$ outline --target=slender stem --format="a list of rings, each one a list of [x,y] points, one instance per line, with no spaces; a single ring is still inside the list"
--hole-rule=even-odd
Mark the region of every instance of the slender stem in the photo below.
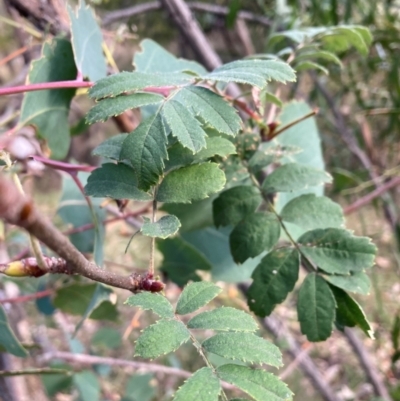
[[[51,295],[55,292],[54,291],[53,289],[47,289],[49,290],[45,290],[38,292],[22,296],[7,298],[0,299],[0,304],[4,304],[9,303],[11,304],[16,303],[20,303],[38,299]]]
[[[149,275],[153,276],[154,274],[154,267],[155,241],[155,237],[152,237],[151,242],[150,258],[149,263]],[[156,198],[157,194],[157,186],[154,190],[153,208],[152,213],[152,223],[154,223],[156,218],[157,206],[157,202]]]

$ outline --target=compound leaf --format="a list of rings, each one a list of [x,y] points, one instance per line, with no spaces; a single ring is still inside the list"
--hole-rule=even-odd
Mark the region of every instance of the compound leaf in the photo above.
[[[331,284],[337,287],[349,292],[358,293],[364,295],[368,295],[370,292],[371,283],[369,278],[367,274],[363,272],[357,272],[350,275],[327,275],[323,277]]]
[[[4,350],[18,357],[24,357],[28,355],[26,351],[16,337],[9,325],[6,314],[2,306],[0,304],[0,352]]]
[[[206,305],[219,294],[222,290],[221,288],[212,283],[203,281],[204,282],[196,282],[188,284],[184,289],[181,294],[178,300],[176,308],[176,313],[182,315],[188,314],[193,312]]]
[[[252,274],[253,281],[247,293],[248,303],[250,309],[257,315],[263,317],[268,316],[273,310],[276,304],[281,303],[293,289],[298,278],[300,262],[298,252],[287,248],[275,250],[267,254],[261,261]]]
[[[120,155],[124,140],[127,138],[128,134],[127,133],[123,133],[114,136],[108,139],[95,148],[91,153],[96,156],[101,156],[110,159],[120,161]]]
[[[141,229],[142,234],[151,237],[155,237],[164,239],[174,234],[178,231],[181,224],[179,220],[176,216],[172,215],[165,215],[167,216],[162,216],[159,220],[153,223],[151,221],[149,218],[143,217],[144,223]]]
[[[260,369],[254,369],[244,366],[230,364],[217,367],[217,375],[223,380],[236,386],[252,397],[257,401],[288,401],[292,399],[292,392],[288,389],[286,384],[281,381],[273,374]]]
[[[210,195],[221,190],[225,183],[225,173],[220,169],[216,163],[203,163],[178,169],[171,172],[165,177],[159,187],[157,194],[157,201],[169,203],[188,203],[206,198]]]
[[[278,242],[280,234],[280,224],[275,215],[271,213],[254,213],[249,215],[237,224],[231,233],[229,238],[231,253],[236,263],[242,263],[251,257],[255,257],[264,251],[268,251]]]
[[[298,317],[301,327],[301,332],[306,335],[308,340],[313,342],[326,340],[330,336],[335,318],[335,311],[336,305],[334,296],[329,286],[322,277],[315,273],[309,273],[302,284],[298,296],[297,309]]]
[[[239,360],[252,363],[268,364],[277,367],[282,366],[282,356],[279,348],[270,342],[252,333],[236,332],[238,333],[221,333],[209,338],[202,343],[202,347],[207,351],[218,355],[228,359]]]
[[[208,329],[222,331],[254,332],[259,328],[253,317],[244,311],[229,307],[221,307],[210,311],[203,312],[195,316],[188,322],[187,327],[194,329]]]
[[[173,399],[173,401],[218,401],[221,389],[219,380],[214,374],[211,368],[207,367],[203,367],[194,373],[178,390]]]
[[[182,322],[173,319],[169,320],[163,319],[143,330],[136,342],[135,352],[135,356],[139,356],[144,358],[153,359],[173,351],[177,349],[190,338],[190,333]]]
[[[144,310],[151,310],[162,318],[173,318],[174,314],[172,306],[165,296],[156,293],[146,292],[142,292],[129,297],[124,303],[130,306],[138,307]]]

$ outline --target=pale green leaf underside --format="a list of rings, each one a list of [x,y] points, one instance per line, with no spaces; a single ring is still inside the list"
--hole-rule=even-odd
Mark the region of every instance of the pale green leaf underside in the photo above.
[[[307,232],[298,239],[302,252],[320,268],[328,273],[345,274],[352,272],[359,272],[372,266],[374,262],[376,251],[376,247],[368,237],[359,237],[352,235],[348,230],[333,228],[319,229]]]
[[[96,156],[101,156],[109,159],[116,160],[120,160],[120,155],[122,147],[124,141],[128,135],[127,133],[123,133],[114,136],[108,139],[95,148],[91,153]]]
[[[136,343],[135,352],[135,356],[139,356],[145,358],[153,359],[170,352],[174,351],[190,338],[190,333],[182,322],[175,320],[166,320],[162,319],[156,323],[146,328],[141,334]]]
[[[221,333],[209,338],[202,343],[202,347],[207,351],[218,355],[228,359],[239,360],[251,363],[268,364],[277,367],[282,366],[282,358],[280,350],[275,345],[252,333],[237,332],[235,333]]]
[[[305,279],[299,291],[297,305],[298,318],[301,326],[301,332],[306,335],[309,341],[321,341],[325,340],[330,336],[335,318],[335,311],[336,303],[332,292],[329,286],[322,277],[315,273],[309,273]]]
[[[324,183],[328,183],[332,181],[332,177],[324,171],[309,166],[296,163],[289,163],[279,167],[270,174],[263,182],[262,187],[263,192],[267,194],[277,192],[288,192],[297,191],[320,185]]]
[[[168,203],[188,203],[206,198],[210,195],[221,190],[225,184],[225,173],[220,169],[216,163],[204,163],[181,168],[173,171],[166,175],[159,187],[157,194],[157,201]]]
[[[205,282],[196,282],[188,284],[184,289],[179,297],[178,302],[176,308],[176,313],[182,315],[188,314],[193,312],[206,305],[219,294],[222,290],[221,288],[212,283],[203,281]]]
[[[177,233],[181,224],[179,220],[176,216],[172,215],[167,215],[161,217],[157,222],[152,223],[149,218],[143,217],[144,223],[141,229],[142,234],[151,237],[164,239],[168,237]]]
[[[15,336],[11,328],[8,323],[6,314],[5,314],[4,310],[0,304],[0,348],[4,348],[5,351],[19,357],[24,357],[28,354]]]
[[[371,283],[369,278],[367,274],[363,272],[359,272],[351,275],[337,275],[333,276],[329,275],[324,276],[325,280],[326,280],[333,285],[346,291],[360,294],[364,295],[368,295],[370,292]]]
[[[128,298],[124,303],[130,306],[138,307],[144,310],[151,310],[162,318],[173,318],[174,314],[172,306],[168,300],[163,296],[159,294],[148,292],[141,292]]]
[[[223,380],[236,386],[258,401],[287,401],[292,399],[292,392],[288,389],[286,384],[282,382],[273,374],[260,369],[254,369],[244,366],[230,364],[217,367],[217,375]]]
[[[322,65],[318,63],[311,61],[301,61],[295,65],[295,69],[298,73],[299,71],[314,70],[318,70],[322,72],[327,75],[329,75],[329,70]]]
[[[221,389],[219,380],[214,374],[211,368],[207,367],[203,367],[194,373],[178,390],[173,399],[173,401],[218,401]]]
[[[229,307],[222,307],[209,311],[203,312],[195,316],[188,322],[187,327],[193,329],[206,329],[222,331],[254,332],[259,328],[253,317],[244,311]]]

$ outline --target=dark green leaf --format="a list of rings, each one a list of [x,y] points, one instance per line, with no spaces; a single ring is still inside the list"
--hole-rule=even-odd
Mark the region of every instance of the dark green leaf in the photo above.
[[[89,371],[83,371],[74,374],[73,379],[75,385],[79,393],[81,401],[99,401],[100,399],[101,391],[100,384],[98,379],[93,372]]]
[[[323,276],[329,283],[346,291],[366,295],[370,294],[370,289],[371,283],[369,278],[366,273],[362,272],[358,272],[350,275],[329,275]]]
[[[121,334],[118,330],[108,327],[100,327],[94,334],[91,340],[91,344],[95,346],[99,346],[103,348],[115,349],[121,346],[122,342],[122,338]]]
[[[283,248],[272,251],[264,257],[256,268],[252,275],[253,281],[247,293],[248,303],[251,310],[257,315],[262,317],[267,316],[272,312],[276,304],[283,302],[287,296],[293,289],[298,277],[300,262],[298,252],[287,248]]]
[[[0,353],[2,348],[7,352],[8,352],[18,357],[26,357],[27,353],[16,337],[8,323],[7,317],[4,310],[0,304]]]
[[[182,322],[175,320],[167,320],[163,319],[145,329],[137,340],[135,350],[135,356],[139,356],[145,358],[153,359],[170,352],[174,351],[190,338],[190,333]]]
[[[151,401],[156,394],[156,390],[151,382],[155,374],[149,373],[145,374],[137,374],[131,375],[126,386],[125,395],[121,401]]]
[[[162,318],[173,318],[174,314],[172,306],[166,298],[160,294],[148,292],[141,292],[130,297],[126,300],[125,304],[132,306],[139,307],[144,310],[151,310]]]
[[[147,201],[151,200],[151,196],[138,188],[137,178],[134,170],[124,164],[117,164],[107,163],[92,172],[85,187],[85,191],[87,195],[95,197],[111,197],[117,199],[133,199],[139,201]]]
[[[151,237],[155,237],[164,239],[176,233],[181,225],[179,220],[176,216],[170,215],[165,215],[167,216],[162,216],[159,220],[153,223],[151,221],[149,218],[143,217],[144,221],[143,225],[141,229],[142,234]]]
[[[127,133],[122,133],[124,134],[119,134],[112,137],[108,139],[95,148],[91,153],[96,156],[101,156],[106,158],[115,160],[119,161],[120,157],[121,149],[123,148],[123,144],[128,135]]]
[[[258,189],[253,186],[236,186],[221,193],[218,198],[215,199],[213,203],[213,216],[215,225],[217,226],[235,225],[249,215],[253,214],[262,202],[262,198]]]
[[[232,256],[236,263],[242,263],[249,258],[254,257],[265,251],[269,251],[276,244],[279,239],[280,233],[280,224],[275,215],[271,213],[255,213],[248,216],[236,225],[230,235],[230,247]]]
[[[204,282],[194,282],[187,285],[182,292],[178,300],[176,308],[176,313],[182,315],[188,314],[193,312],[206,305],[219,294],[222,290],[221,288],[212,283],[203,281]]]
[[[297,306],[298,317],[301,327],[301,332],[306,335],[308,340],[313,342],[326,340],[331,335],[333,323],[335,319],[335,311],[336,305],[334,296],[329,286],[324,279],[315,273],[309,273],[305,279],[299,291]]]
[[[261,139],[259,134],[249,133],[242,133],[235,138],[235,142],[237,150],[238,156],[242,159],[248,160],[252,157],[257,150],[260,144]]]

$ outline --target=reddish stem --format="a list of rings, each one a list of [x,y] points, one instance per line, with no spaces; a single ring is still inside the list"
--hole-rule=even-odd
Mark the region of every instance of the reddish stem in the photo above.
[[[32,155],[30,158],[41,162],[46,165],[58,170],[64,171],[70,174],[74,174],[81,171],[84,172],[91,172],[97,168],[97,167],[92,166],[78,165],[62,162],[53,160],[40,156]]]
[[[51,289],[47,289],[49,290],[46,290],[27,295],[10,298],[8,298],[0,299],[0,304],[11,303],[20,303],[38,299],[41,298],[51,295],[55,292]]]

